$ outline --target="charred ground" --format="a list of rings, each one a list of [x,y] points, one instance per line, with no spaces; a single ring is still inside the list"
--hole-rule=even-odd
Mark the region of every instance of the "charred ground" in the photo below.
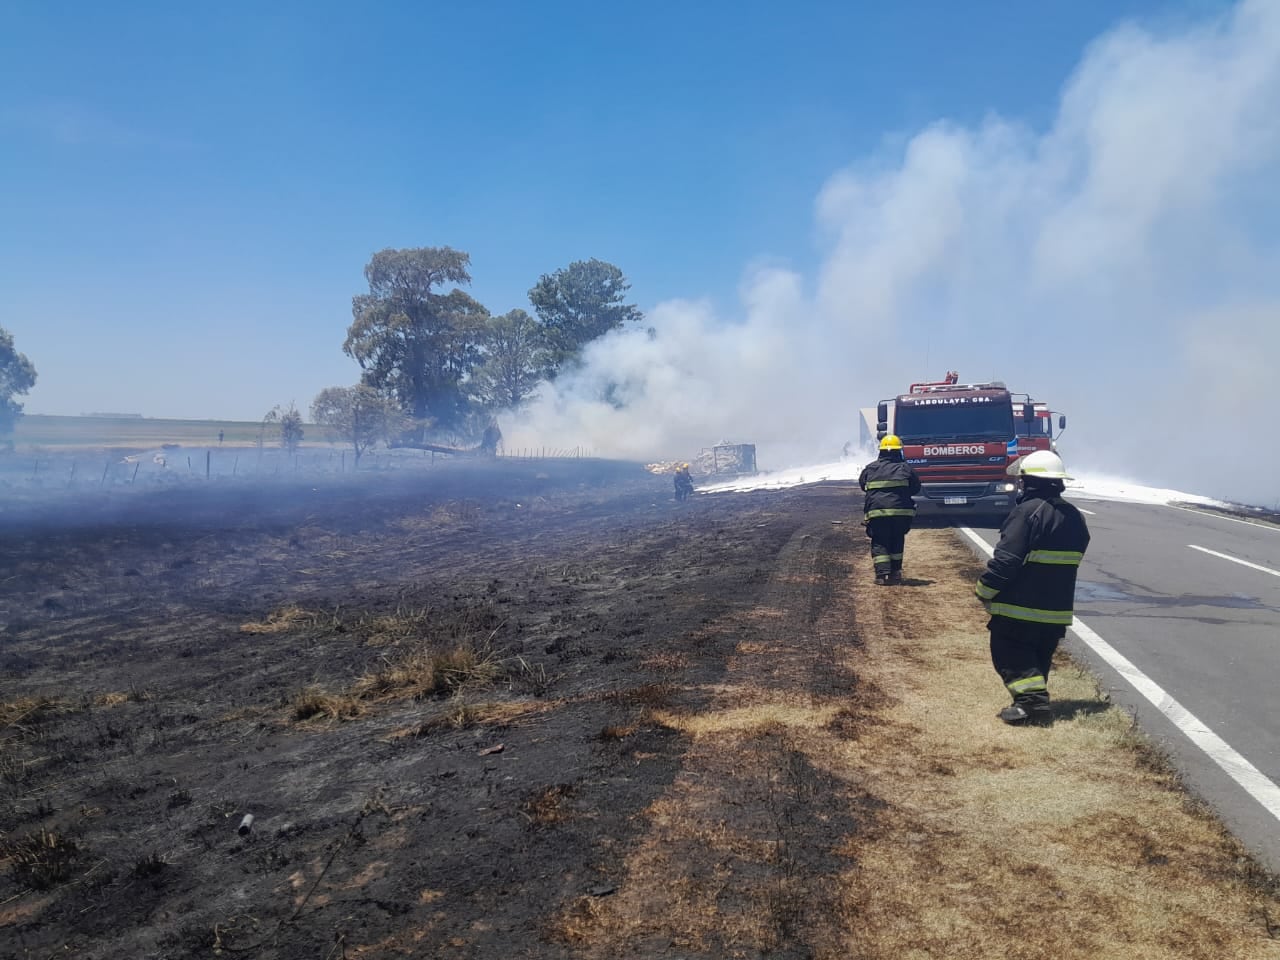
[[[0,820],[7,869],[0,876],[0,930],[19,956],[201,956],[219,949],[286,958],[403,950],[442,956],[560,955],[564,949],[546,925],[559,906],[609,889],[638,816],[672,780],[686,744],[655,712],[698,709],[739,639],[726,625],[756,602],[778,554],[810,511],[776,511],[785,494],[672,504],[667,482],[621,464],[453,465],[412,481],[243,490],[180,490],[7,518],[0,558],[4,594],[0,660],[4,704]],[[824,523],[852,505],[814,502]],[[236,830],[246,812],[256,819],[244,837]]]
[[[566,957],[902,958],[1275,957],[1280,892],[1082,671],[1063,661],[1053,675],[1059,722],[1029,736],[992,720],[1002,695],[986,655],[983,613],[971,596],[978,565],[949,530],[922,526],[910,535],[907,588],[874,588],[855,493],[835,485],[672,501],[669,481],[619,463],[506,462],[304,485],[204,485],[149,492],[126,489],[0,512],[0,956],[113,958]]]

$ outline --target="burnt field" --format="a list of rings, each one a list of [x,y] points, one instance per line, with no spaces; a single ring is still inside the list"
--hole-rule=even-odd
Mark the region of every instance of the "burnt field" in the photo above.
[[[698,711],[743,635],[740,626],[769,583],[781,549],[816,510],[824,527],[856,505],[846,496],[783,512],[774,508],[793,494],[760,494],[672,503],[669,482],[627,464],[461,464],[410,480],[237,490],[193,489],[5,514],[0,552],[0,940],[4,956],[155,957],[238,955],[269,957],[563,955],[569,940],[562,915],[582,899],[608,896],[620,881],[620,855],[640,828],[640,814],[670,785],[688,740],[662,713]]]
[[[1274,957],[1280,885],[1257,866],[1087,674],[1063,657],[1054,674],[1056,725],[1032,733],[993,720],[1004,693],[990,670],[982,612],[971,596],[978,565],[949,529],[920,527],[909,536],[907,587],[874,588],[856,493],[836,485],[672,500],[670,481],[616,462],[470,462],[419,471],[300,483],[197,484],[6,504],[0,533],[0,958],[163,958],[740,958],[1061,957]]]

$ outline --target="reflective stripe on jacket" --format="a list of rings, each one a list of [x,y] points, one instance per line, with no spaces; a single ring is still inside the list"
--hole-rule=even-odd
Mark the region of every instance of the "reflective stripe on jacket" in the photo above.
[[[1027,491],[1002,525],[999,542],[975,589],[977,596],[988,603],[991,614],[1019,621],[1066,627],[1072,622],[1077,569],[1091,539],[1084,518],[1076,508],[1052,491],[1042,492],[1032,488]]]
[[[864,512],[867,520],[883,517],[898,516],[915,517],[913,495],[920,491],[920,481],[914,470],[904,460],[900,452],[884,451],[879,458],[863,468],[859,478],[859,485],[865,491]]]

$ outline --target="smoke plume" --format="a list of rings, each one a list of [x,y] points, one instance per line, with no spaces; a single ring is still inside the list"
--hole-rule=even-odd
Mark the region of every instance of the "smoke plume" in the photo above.
[[[601,456],[686,457],[721,439],[756,442],[763,468],[832,459],[858,432],[858,409],[955,368],[963,381],[997,378],[1067,413],[1071,424],[1060,446],[1070,465],[1196,492],[1269,505],[1280,497],[1280,458],[1266,386],[1280,348],[1280,77],[1280,3],[1247,0],[1220,17],[1163,29],[1128,23],[1095,40],[1065,83],[1052,124],[1040,131],[994,114],[974,128],[940,121],[876,156],[862,158],[832,176],[815,199],[823,262],[813,278],[770,266],[747,270],[738,315],[724,318],[699,301],[664,302],[648,315],[654,332],[619,331],[590,346],[582,371],[545,387],[534,404],[502,424],[509,446],[588,446]]]

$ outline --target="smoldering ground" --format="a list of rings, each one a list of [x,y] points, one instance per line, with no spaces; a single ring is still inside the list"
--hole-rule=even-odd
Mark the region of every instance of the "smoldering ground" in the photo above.
[[[1271,365],[1280,350],[1280,203],[1273,189],[1280,165],[1280,8],[1267,0],[1246,0],[1215,16],[1123,23],[1091,44],[1063,85],[1054,119],[1041,129],[993,111],[976,126],[940,120],[922,130],[887,138],[881,150],[832,175],[816,196],[816,234],[822,263],[813,276],[774,266],[748,270],[739,309],[729,317],[696,300],[666,302],[651,311],[649,331],[620,331],[591,346],[581,372],[545,389],[532,409],[503,422],[504,435],[516,444],[583,443],[606,455],[671,456],[725,439],[754,441],[770,467],[829,461],[857,431],[857,409],[953,368],[966,380],[999,378],[1071,415],[1061,450],[1074,465],[1155,485],[1268,506],[1275,502],[1280,449],[1260,441],[1270,396]],[[1249,470],[1224,468],[1223,451],[1249,450]]]
[[[572,473],[574,485],[608,482],[638,469],[635,465],[581,457],[538,456],[491,459],[459,457],[409,449],[380,449],[365,454],[358,466],[349,450],[307,447],[293,454],[279,448],[233,448],[219,449],[170,447],[136,451],[21,451],[0,456],[0,529],[37,531],[94,525],[190,526],[194,529],[234,528],[243,514],[255,518],[274,515],[293,520],[316,504],[348,504],[352,512],[385,499],[395,500],[429,488],[431,497],[465,496],[467,485],[487,476],[527,475],[534,489],[555,489]]]

